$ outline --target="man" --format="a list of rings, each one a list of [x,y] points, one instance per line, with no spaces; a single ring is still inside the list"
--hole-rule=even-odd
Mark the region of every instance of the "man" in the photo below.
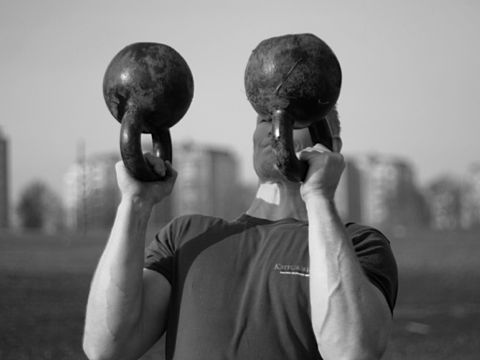
[[[254,167],[260,181],[257,196],[246,213],[231,223],[219,218],[196,215],[177,218],[160,231],[148,249],[144,263],[144,239],[147,223],[152,207],[170,194],[177,175],[171,165],[147,154],[148,160],[157,173],[168,176],[166,181],[157,183],[141,183],[129,176],[122,163],[117,163],[117,176],[122,198],[110,237],[95,274],[88,302],[84,340],[84,349],[90,359],[137,359],[166,331],[167,359],[357,359],[380,359],[386,347],[397,290],[397,268],[387,240],[378,230],[354,224],[343,225],[337,213],[334,202],[334,194],[344,167],[338,121],[335,110],[327,117],[332,131],[328,144],[313,144],[308,129],[294,130],[294,141],[300,159],[308,163],[308,172],[304,183],[293,183],[286,180],[273,165],[273,152],[270,144],[271,124],[269,118],[258,118],[254,136]]]

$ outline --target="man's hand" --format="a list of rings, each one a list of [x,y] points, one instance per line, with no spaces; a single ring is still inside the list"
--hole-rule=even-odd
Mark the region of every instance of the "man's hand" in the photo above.
[[[305,180],[301,186],[301,196],[305,202],[310,196],[320,196],[329,201],[333,201],[336,189],[345,166],[344,159],[340,153],[332,152],[320,144],[316,144],[315,146],[306,148],[300,152],[299,156],[300,160],[308,162],[309,168]]]
[[[146,153],[145,158],[155,173],[165,178],[161,181],[149,182],[142,182],[132,177],[125,167],[122,161],[118,162],[116,165],[117,180],[123,199],[130,199],[142,202],[144,204],[152,206],[160,202],[172,192],[177,175],[177,173],[168,161],[164,161],[150,153]]]

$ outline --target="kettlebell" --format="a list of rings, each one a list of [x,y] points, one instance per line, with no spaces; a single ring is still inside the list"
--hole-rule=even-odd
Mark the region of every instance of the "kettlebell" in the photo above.
[[[304,180],[308,169],[307,164],[297,158],[294,150],[293,137],[293,129],[309,127],[311,135],[318,133],[318,128],[328,132],[328,124],[325,117],[337,102],[340,92],[342,77],[339,61],[331,49],[323,40],[312,34],[291,34],[262,40],[253,51],[248,60],[245,72],[244,80],[247,97],[252,106],[260,116],[270,118],[272,122],[271,143],[275,156],[276,166],[289,181],[299,182]]]
[[[176,124],[186,113],[192,100],[194,87],[192,74],[186,62],[178,52],[168,45],[157,43],[145,43],[130,44],[117,53],[111,61],[106,70],[103,81],[103,93],[106,104],[113,117],[121,123],[120,138],[120,150],[122,159],[127,169],[132,176],[141,181],[157,181],[162,179],[155,173],[144,158],[141,143],[141,133],[151,133],[154,154],[164,160],[172,161],[172,146],[169,128]]]

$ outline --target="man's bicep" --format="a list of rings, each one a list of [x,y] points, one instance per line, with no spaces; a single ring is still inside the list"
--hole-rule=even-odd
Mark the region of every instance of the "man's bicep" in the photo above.
[[[167,319],[167,314],[171,292],[171,284],[163,274],[149,269],[144,269],[143,278],[144,287],[143,300],[143,311],[142,318],[144,329],[154,334],[157,338],[161,336],[165,330]]]
[[[130,340],[128,353],[132,355],[132,358],[137,358],[141,356],[159,340],[165,330],[167,318],[167,313],[170,299],[171,289],[170,282],[161,273],[148,269],[144,269],[143,274],[143,286],[142,309],[142,314],[135,333]]]
[[[159,340],[165,329],[168,307],[170,299],[171,287],[170,283],[162,274],[152,270],[144,269],[143,274],[143,285],[142,310],[139,321],[136,326],[136,330],[132,333],[124,353],[129,358],[139,358],[145,353]]]

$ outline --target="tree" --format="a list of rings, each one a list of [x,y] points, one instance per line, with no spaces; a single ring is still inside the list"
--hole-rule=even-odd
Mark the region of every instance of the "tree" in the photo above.
[[[36,229],[51,232],[59,229],[62,225],[62,206],[59,197],[43,182],[36,180],[26,186],[21,195],[17,209],[21,226],[28,229]]]

